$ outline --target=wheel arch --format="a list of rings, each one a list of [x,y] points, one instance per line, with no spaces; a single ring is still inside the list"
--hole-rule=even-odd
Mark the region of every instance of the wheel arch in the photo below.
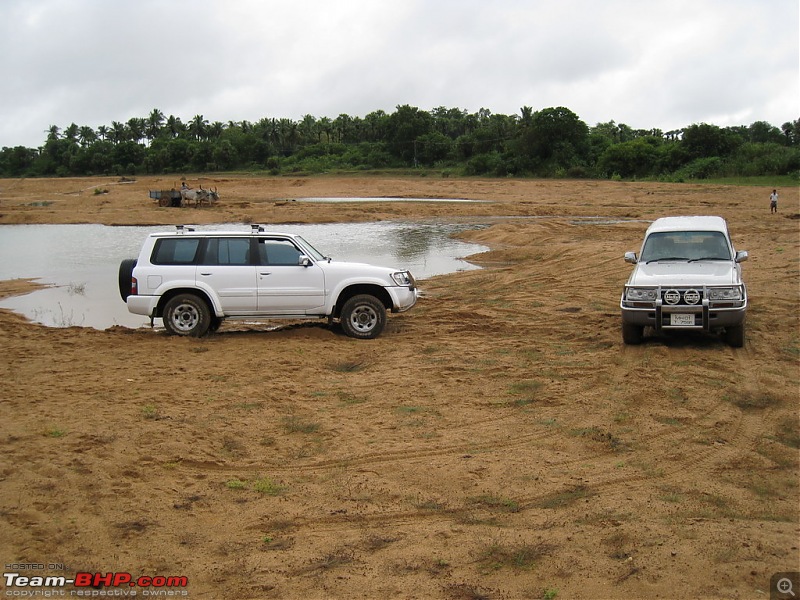
[[[335,318],[340,318],[343,305],[351,298],[357,295],[364,294],[370,295],[378,299],[389,312],[394,308],[391,297],[386,289],[380,285],[372,284],[354,284],[346,287],[340,292],[336,302],[332,316]]]
[[[203,290],[196,288],[176,287],[164,292],[161,296],[156,308],[156,312],[155,317],[163,317],[163,310],[167,303],[174,297],[180,294],[193,294],[205,302],[209,308],[210,313],[214,316],[218,316],[215,306],[208,294]]]

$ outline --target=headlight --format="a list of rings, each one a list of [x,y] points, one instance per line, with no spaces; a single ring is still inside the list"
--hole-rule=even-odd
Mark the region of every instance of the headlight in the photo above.
[[[657,290],[654,288],[640,288],[630,287],[626,289],[626,300],[631,301],[646,301],[655,302],[657,297]]]
[[[411,287],[415,286],[415,281],[413,277],[409,271],[404,271],[400,272],[396,272],[391,274],[392,279],[398,286]]]
[[[736,286],[737,287],[730,287],[708,288],[708,296],[710,300],[742,300],[742,291],[740,287]]]

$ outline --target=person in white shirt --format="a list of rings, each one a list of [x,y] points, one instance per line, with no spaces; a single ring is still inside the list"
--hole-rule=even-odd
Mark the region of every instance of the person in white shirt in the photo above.
[[[773,213],[777,213],[778,209],[777,207],[778,203],[778,194],[776,189],[772,189],[774,190],[770,196],[770,210],[771,214]]]

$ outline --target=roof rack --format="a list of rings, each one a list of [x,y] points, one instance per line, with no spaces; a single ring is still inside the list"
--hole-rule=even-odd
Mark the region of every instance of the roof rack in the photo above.
[[[190,232],[194,232],[195,231],[194,227],[182,225],[183,224],[178,224],[180,225],[176,225],[176,229],[177,233],[185,233],[186,231]]]

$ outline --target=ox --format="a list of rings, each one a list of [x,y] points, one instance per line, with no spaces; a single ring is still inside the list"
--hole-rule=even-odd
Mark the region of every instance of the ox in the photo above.
[[[206,190],[201,187],[198,190],[186,188],[182,188],[180,192],[183,206],[186,206],[193,202],[195,207],[201,206],[203,201],[208,199],[210,191]]]
[[[212,205],[219,200],[219,195],[216,187],[212,190],[207,190],[207,196],[203,199],[208,200],[208,202]],[[202,199],[201,202],[202,205]]]

